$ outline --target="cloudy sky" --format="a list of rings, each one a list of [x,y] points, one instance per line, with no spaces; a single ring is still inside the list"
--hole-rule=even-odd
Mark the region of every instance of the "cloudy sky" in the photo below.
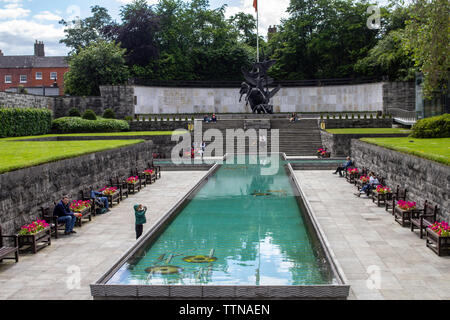
[[[64,37],[63,27],[57,22],[62,19],[71,20],[77,16],[84,18],[90,15],[90,6],[97,5],[106,7],[113,18],[119,20],[118,14],[121,6],[132,1],[130,0],[97,0],[93,1],[85,0],[0,0],[0,48],[5,55],[33,55],[33,44],[35,40],[44,41],[46,55],[65,55],[68,51],[64,45],[59,43],[60,39]],[[286,10],[290,0],[259,0],[260,12],[260,31],[266,36],[268,26],[279,23],[281,17],[287,17]],[[256,14],[252,6],[254,0],[210,0],[211,7],[216,8],[227,3],[227,10],[226,15],[230,16],[241,11]],[[154,4],[158,0],[146,0],[150,4]]]

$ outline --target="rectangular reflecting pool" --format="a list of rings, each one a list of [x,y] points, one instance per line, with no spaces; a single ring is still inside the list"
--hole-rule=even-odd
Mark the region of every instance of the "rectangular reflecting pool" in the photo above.
[[[348,288],[340,278],[308,212],[291,174],[290,167],[279,155],[271,159],[280,164],[274,174],[264,175],[261,170],[273,164],[270,158],[262,159],[247,155],[242,163],[216,165],[209,173],[166,217],[158,226],[151,230],[109,271],[96,284],[90,285],[94,298],[112,298],[117,297],[140,298],[172,297],[221,298],[347,298]]]

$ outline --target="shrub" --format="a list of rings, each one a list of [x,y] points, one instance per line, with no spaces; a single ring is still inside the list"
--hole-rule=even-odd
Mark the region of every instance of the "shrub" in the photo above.
[[[97,120],[97,117],[95,113],[92,109],[87,109],[84,113],[82,117],[83,119],[88,120]]]
[[[362,118],[361,117],[360,113],[359,115],[358,113],[358,119]]]
[[[364,119],[367,119],[367,114],[364,114]]]
[[[320,119],[323,120],[323,117],[324,119],[322,112],[320,115]]]
[[[14,137],[19,136],[40,135],[50,133],[52,122],[52,111],[47,109],[29,108],[0,108],[0,137]]]
[[[370,119],[373,119],[373,114],[370,114]]]
[[[345,119],[349,119],[348,114],[346,114],[345,117]]]
[[[412,132],[410,136],[414,138],[450,138],[450,114],[447,113],[443,115],[419,120],[412,128]]]
[[[133,120],[134,119],[130,116],[125,116],[124,120],[128,122],[132,122]]]
[[[355,116],[352,112],[351,118],[352,120],[356,117]]]
[[[103,114],[103,118],[110,119],[116,119],[116,116],[114,112],[111,108],[107,108],[104,112]]]
[[[70,109],[68,113],[68,116],[71,117],[81,117],[81,113],[80,112],[77,108],[74,107]]]
[[[106,119],[100,118],[94,121],[75,117],[65,117],[54,120],[52,124],[52,128],[55,133],[86,133],[109,132],[114,132],[127,131],[131,128],[128,122],[124,120]]]
[[[334,113],[333,115],[333,119],[336,119],[336,115]]]
[[[328,113],[326,117],[328,119],[326,120],[330,119],[330,117]]]

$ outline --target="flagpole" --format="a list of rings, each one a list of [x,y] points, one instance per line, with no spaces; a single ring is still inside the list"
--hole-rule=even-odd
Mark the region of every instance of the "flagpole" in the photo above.
[[[258,4],[256,1],[256,5],[257,21],[257,62],[259,62],[259,15]]]

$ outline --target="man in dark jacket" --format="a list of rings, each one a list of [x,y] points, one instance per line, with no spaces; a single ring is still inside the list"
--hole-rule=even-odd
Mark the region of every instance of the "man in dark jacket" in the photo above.
[[[346,161],[343,165],[338,167],[335,172],[332,173],[335,174],[340,173],[338,174],[342,177],[343,176],[342,171],[344,171],[351,167],[352,166],[352,162],[350,157],[349,155],[346,159]]]
[[[55,206],[54,210],[53,215],[58,217],[57,221],[60,222],[64,222],[65,224],[65,235],[69,235],[75,233],[76,233],[73,229],[75,225],[78,216],[81,216],[81,214],[77,214],[71,211],[69,205],[69,198],[68,196],[64,196],[60,202]]]

